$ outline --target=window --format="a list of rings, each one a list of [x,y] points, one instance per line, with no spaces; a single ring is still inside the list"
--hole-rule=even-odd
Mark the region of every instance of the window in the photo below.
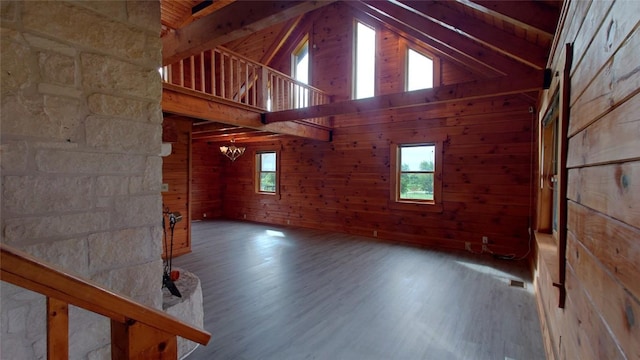
[[[432,211],[442,211],[441,199],[442,185],[442,141],[399,144],[391,146],[391,199],[390,207],[409,210]],[[434,205],[428,208],[424,205]]]
[[[359,99],[371,97],[375,95],[375,55],[376,34],[375,29],[360,22],[356,22],[355,30],[354,75],[354,85],[353,94],[355,99]]]
[[[435,161],[435,145],[431,144],[426,144],[422,145],[401,145],[399,148],[400,169],[399,174],[399,200],[416,200],[418,201],[434,199],[434,183]]]
[[[275,194],[277,191],[278,182],[277,175],[277,159],[276,152],[258,152],[256,155],[256,191],[260,193],[270,193]]]
[[[301,83],[305,84],[309,84],[309,44],[308,39],[305,39],[292,54],[292,74],[294,79]],[[293,92],[294,108],[300,108],[309,106],[309,89],[295,84]]]
[[[407,91],[411,91],[421,89],[432,88],[434,83],[434,63],[432,59],[414,50],[407,48],[407,54],[406,88]]]
[[[541,169],[540,199],[541,203],[545,204],[540,210],[538,220],[538,231],[546,233],[554,234],[554,240],[557,242],[556,234],[558,230],[559,200],[558,182],[559,140],[560,135],[558,127],[559,119],[559,98],[557,93],[542,122],[541,127],[540,159]]]

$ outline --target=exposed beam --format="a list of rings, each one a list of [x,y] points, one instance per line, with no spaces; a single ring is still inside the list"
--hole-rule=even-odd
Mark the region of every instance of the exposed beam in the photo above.
[[[443,44],[428,37],[423,33],[413,28],[401,23],[395,19],[383,13],[376,11],[360,1],[351,1],[346,3],[357,10],[360,11],[374,21],[389,28],[400,35],[409,38],[415,39],[416,42],[421,43],[434,50],[434,55],[439,56],[475,73],[481,77],[490,78],[502,74],[473,58],[465,56],[461,56],[457,50]]]
[[[187,25],[216,11],[217,11],[223,7],[232,4],[235,0],[218,0],[214,1],[207,6],[193,14],[187,14],[187,16],[180,25],[179,28],[183,27]]]
[[[559,11],[541,1],[501,1],[467,0],[457,0],[458,2],[495,17],[504,21],[533,32],[548,39],[552,39],[555,32],[557,23],[559,16]]]
[[[247,109],[220,101],[215,97],[193,91],[186,90],[164,83],[163,88],[162,111],[185,116],[259,130],[290,135],[324,141],[330,141],[330,130],[315,126],[292,122],[265,125],[261,121],[261,114],[256,110]]]
[[[314,106],[307,108],[274,112],[264,114],[264,120],[266,124],[310,118],[369,112],[397,108],[402,108],[418,106],[426,104],[435,104],[513,94],[525,93],[542,89],[543,71],[537,71],[533,75],[505,77],[495,79],[476,81],[421,90],[383,95],[365,99],[346,101]]]
[[[438,43],[440,47],[446,47],[457,53],[460,56],[464,56],[470,61],[475,61],[480,62],[493,69],[502,75],[519,74],[526,72],[532,68],[481,45],[459,33],[427,19],[418,14],[396,4],[385,1],[362,1],[373,10],[396,19],[407,27],[412,28],[421,33],[423,37],[429,38]]]
[[[215,47],[296,17],[331,3],[332,0],[324,1],[237,1],[218,10],[173,32],[169,32],[162,38],[163,46],[163,65],[168,65],[190,56]]]
[[[287,41],[291,35],[298,26],[303,17],[303,14],[297,17],[288,21],[280,32],[276,37],[275,40],[265,52],[259,62],[268,66],[279,51]]]
[[[547,59],[547,53],[546,49],[517,36],[490,25],[480,20],[450,8],[443,3],[437,2],[413,1],[401,0],[403,1],[394,1],[409,10],[415,12],[424,17],[434,22],[466,36],[496,51],[537,69],[544,69]]]

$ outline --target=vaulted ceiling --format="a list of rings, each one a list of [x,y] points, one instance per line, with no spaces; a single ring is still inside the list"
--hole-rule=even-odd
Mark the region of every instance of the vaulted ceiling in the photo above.
[[[432,49],[439,56],[455,63],[486,79],[495,79],[507,75],[538,74],[545,68],[563,1],[549,0],[488,1],[483,0],[427,1],[411,1],[401,0],[379,1],[362,0],[345,2],[363,16],[400,34]],[[271,49],[258,60],[268,63],[305,14],[330,4],[335,1],[245,1],[223,0],[161,0],[163,63],[168,64],[220,45],[236,45],[244,38],[267,28],[280,26],[279,33],[267,47]],[[194,138],[203,137],[213,141],[226,139],[230,134],[236,138],[260,140],[265,136],[272,137],[272,133],[225,125],[205,124],[194,126]],[[309,109],[313,114],[333,115],[336,105]],[[278,120],[290,120],[300,116],[300,112],[288,112]]]

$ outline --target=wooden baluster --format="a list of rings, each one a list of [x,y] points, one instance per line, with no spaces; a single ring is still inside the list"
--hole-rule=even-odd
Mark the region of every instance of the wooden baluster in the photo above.
[[[220,94],[222,98],[226,98],[225,74],[225,54],[221,52],[220,54],[221,62],[220,67],[221,81],[220,85],[221,89],[221,93]]]
[[[237,82],[237,102],[241,103],[242,102],[241,95],[242,82],[241,75],[241,61],[238,57],[237,62],[237,68],[236,66],[237,76],[236,80]]]
[[[229,59],[229,88],[230,86],[228,99],[233,99],[234,93],[235,92],[234,85],[234,73],[233,68],[234,70],[234,63],[233,58],[230,54]]]
[[[192,90],[196,90],[195,81],[195,56],[191,56],[190,59],[190,87]]]
[[[249,89],[249,66],[248,62],[245,62],[244,71],[245,69],[245,104],[250,104]]]
[[[49,297],[47,297],[47,359],[51,360],[56,359],[68,359],[68,350],[69,346],[68,341],[69,332],[68,313],[68,304],[63,301]]]
[[[183,87],[184,87],[184,59],[179,62],[179,70],[180,86]]]
[[[215,96],[216,94],[216,83],[215,78],[216,80],[215,73],[216,69],[215,64],[216,66],[215,60],[216,52],[215,50],[211,50],[211,57],[210,62],[211,62],[210,66],[211,72],[210,74],[211,78],[211,94]]]
[[[201,52],[200,55],[200,79],[201,89],[199,89],[203,92],[206,92],[205,83],[205,61],[204,52]]]
[[[149,326],[132,320],[126,323],[111,320],[111,349],[112,359],[118,360],[129,359],[169,359],[173,360],[177,359],[177,338],[176,336]]]

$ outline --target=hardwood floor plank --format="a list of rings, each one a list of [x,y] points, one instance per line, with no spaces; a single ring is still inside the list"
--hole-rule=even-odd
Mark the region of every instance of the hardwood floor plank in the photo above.
[[[461,252],[442,252],[381,242],[369,238],[321,231],[224,220],[193,222],[192,227],[193,252],[173,260],[174,266],[194,272],[202,282],[206,329],[213,334],[210,345],[196,349],[188,359],[507,359],[544,359],[544,351],[529,273],[525,262],[497,260]],[[508,285],[512,279],[525,282],[525,289]]]

